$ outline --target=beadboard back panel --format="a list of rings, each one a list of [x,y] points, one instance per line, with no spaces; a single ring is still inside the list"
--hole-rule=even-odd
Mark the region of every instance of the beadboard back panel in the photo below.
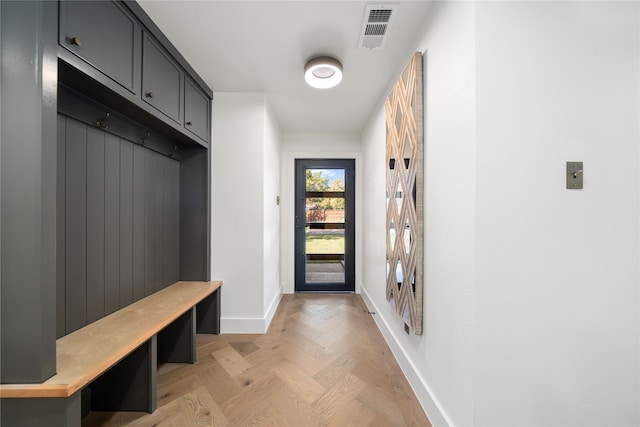
[[[67,334],[167,286],[180,279],[180,163],[169,157],[59,113],[58,121],[59,169],[60,191],[59,213],[64,219],[64,232],[58,235],[65,241],[59,242],[58,287],[64,298],[58,298],[58,337]]]

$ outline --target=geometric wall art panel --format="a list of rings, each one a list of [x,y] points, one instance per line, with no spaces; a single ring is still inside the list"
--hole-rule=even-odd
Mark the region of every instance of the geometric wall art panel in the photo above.
[[[423,309],[423,204],[423,88],[422,53],[415,53],[393,87],[385,102],[386,128],[386,190],[387,197],[386,228],[386,256],[387,266],[386,297],[405,324],[405,328],[418,335],[422,335]]]

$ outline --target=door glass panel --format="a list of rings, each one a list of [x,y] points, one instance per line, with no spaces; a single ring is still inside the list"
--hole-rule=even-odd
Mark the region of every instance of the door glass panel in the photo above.
[[[306,283],[345,283],[345,169],[306,169],[306,202],[305,211],[306,215],[305,234],[306,264]]]

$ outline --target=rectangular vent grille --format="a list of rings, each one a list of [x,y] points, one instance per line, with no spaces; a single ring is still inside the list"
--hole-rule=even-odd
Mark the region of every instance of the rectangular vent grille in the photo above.
[[[384,5],[378,5],[368,5],[366,6],[358,44],[359,48],[374,49],[380,49],[384,46],[389,29],[398,7],[398,4]]]
[[[386,9],[374,9],[369,11],[369,15],[368,22],[370,23],[381,22],[388,23],[392,13],[392,10]]]
[[[385,34],[387,28],[387,24],[368,24],[366,27],[365,32],[365,36],[380,36]]]

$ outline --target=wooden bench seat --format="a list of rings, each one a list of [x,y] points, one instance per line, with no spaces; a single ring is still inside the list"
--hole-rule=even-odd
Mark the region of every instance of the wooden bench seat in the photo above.
[[[153,342],[153,359],[155,359],[156,338],[177,323],[180,318],[185,316],[186,327],[178,326],[194,336],[197,319],[206,315],[207,307],[202,308],[203,313],[196,313],[196,306],[208,298],[219,297],[218,290],[223,282],[195,282],[181,281],[169,286],[57,340],[56,345],[57,374],[42,383],[34,384],[0,384],[0,398],[11,400],[50,398],[68,398],[80,391],[145,344]],[[209,325],[203,333],[219,333],[219,323],[215,326]],[[219,312],[213,315],[214,321],[219,321]],[[155,371],[152,376],[155,388]],[[191,362],[195,362],[195,353]],[[210,322],[212,314],[208,314]]]

